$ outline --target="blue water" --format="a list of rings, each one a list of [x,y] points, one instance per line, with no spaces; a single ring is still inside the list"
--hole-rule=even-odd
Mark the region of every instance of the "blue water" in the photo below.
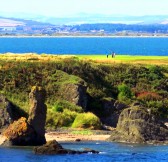
[[[85,142],[77,143],[73,142],[75,143],[62,143],[63,147],[72,149],[81,150],[85,148],[89,148],[97,150],[101,152],[100,154],[92,154],[70,155],[34,155],[32,151],[32,149],[20,148],[0,148],[0,162],[6,162],[10,161],[15,162],[167,162],[168,160],[168,146],[164,145],[139,145],[123,144],[107,142]]]
[[[89,55],[94,54],[107,54],[113,52],[113,51],[118,54],[139,55],[149,55],[168,56],[168,38],[157,38],[153,37],[139,38],[118,37],[120,38],[100,37],[90,37],[92,38],[81,37],[73,38],[75,37],[46,38],[39,38],[41,37],[35,38],[12,38],[6,37],[8,38],[1,37],[0,40],[0,53],[12,52],[13,53],[29,53],[34,52],[40,54],[44,53],[51,54],[85,54]]]

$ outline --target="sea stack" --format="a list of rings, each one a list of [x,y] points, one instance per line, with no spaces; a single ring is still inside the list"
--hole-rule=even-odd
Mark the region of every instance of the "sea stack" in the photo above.
[[[47,106],[45,104],[46,95],[46,91],[41,87],[33,86],[29,95],[29,99],[30,105],[29,115],[28,122],[30,126],[34,129],[37,135],[37,139],[39,142],[39,144],[43,144],[46,143],[45,136],[45,124],[46,120]]]
[[[11,124],[9,126],[3,133],[3,135],[8,139],[1,145],[7,146],[11,146],[15,145],[20,146],[34,146],[41,145],[46,143],[45,134],[45,125],[47,108],[45,104],[46,91],[41,87],[33,86],[29,95],[30,103],[30,108],[28,121],[26,118],[22,117],[19,120],[15,121]]]

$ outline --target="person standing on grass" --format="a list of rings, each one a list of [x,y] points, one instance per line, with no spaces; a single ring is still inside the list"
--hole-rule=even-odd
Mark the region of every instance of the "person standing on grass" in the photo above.
[[[115,58],[115,54],[116,55],[114,51],[113,53],[113,57]]]
[[[115,52],[112,53],[112,58],[116,57],[115,56]]]
[[[108,54],[106,55],[107,57],[108,59]]]

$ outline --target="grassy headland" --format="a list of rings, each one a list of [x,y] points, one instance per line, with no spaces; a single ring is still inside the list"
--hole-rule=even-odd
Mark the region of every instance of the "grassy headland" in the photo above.
[[[92,112],[99,117],[103,117],[102,101],[118,100],[118,101],[129,105],[130,104],[137,101],[144,105],[146,108],[150,108],[160,117],[168,118],[168,56],[136,56],[118,55],[112,59],[110,55],[107,59],[105,55],[94,55],[86,56],[82,55],[74,56],[48,55],[44,54],[40,55],[34,54],[8,54],[0,54],[0,92],[2,93],[18,107],[28,113],[29,105],[28,100],[28,95],[32,86],[37,85],[44,87],[47,92],[47,98],[46,103],[48,107],[47,121],[46,126],[53,129],[64,126],[67,127],[75,126],[74,121],[78,119],[80,114],[83,113],[83,116],[88,116],[85,118],[81,118],[85,121],[80,121],[82,124],[78,127],[92,127],[89,123],[94,123],[94,128],[100,127],[99,120],[93,115],[87,115],[86,111]],[[71,85],[86,86],[87,88],[88,103],[85,109],[75,104],[68,98],[71,93]]]

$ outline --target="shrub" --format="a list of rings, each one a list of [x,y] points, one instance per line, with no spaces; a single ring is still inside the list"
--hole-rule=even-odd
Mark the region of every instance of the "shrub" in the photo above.
[[[51,108],[56,112],[63,112],[63,106],[59,103],[61,102],[56,102],[54,106]]]
[[[48,129],[55,129],[59,127],[67,127],[71,126],[75,119],[78,114],[77,112],[71,111],[67,109],[63,109],[65,110],[61,113],[59,112],[54,112],[51,110],[49,110],[47,114],[46,127]]]
[[[158,94],[154,92],[142,92],[138,94],[137,95],[137,99],[141,101],[157,101],[161,99],[162,97]]]
[[[131,100],[133,97],[134,96],[132,90],[131,92],[131,88],[124,84],[122,84],[118,86],[118,92],[119,90],[118,99],[120,101],[128,104]]]
[[[56,112],[63,112],[64,109],[67,109],[72,111],[79,112],[79,113],[83,112],[83,109],[81,107],[67,101],[63,100],[57,100],[53,107],[51,108]]]
[[[67,109],[66,108],[62,114],[61,114],[57,124],[58,127],[67,127],[71,126],[75,119],[78,114],[77,112],[71,111]]]
[[[101,123],[98,117],[92,113],[88,112],[89,113],[84,113],[78,114],[74,121],[72,125],[73,128],[83,128],[96,129],[100,129],[101,127]]]

